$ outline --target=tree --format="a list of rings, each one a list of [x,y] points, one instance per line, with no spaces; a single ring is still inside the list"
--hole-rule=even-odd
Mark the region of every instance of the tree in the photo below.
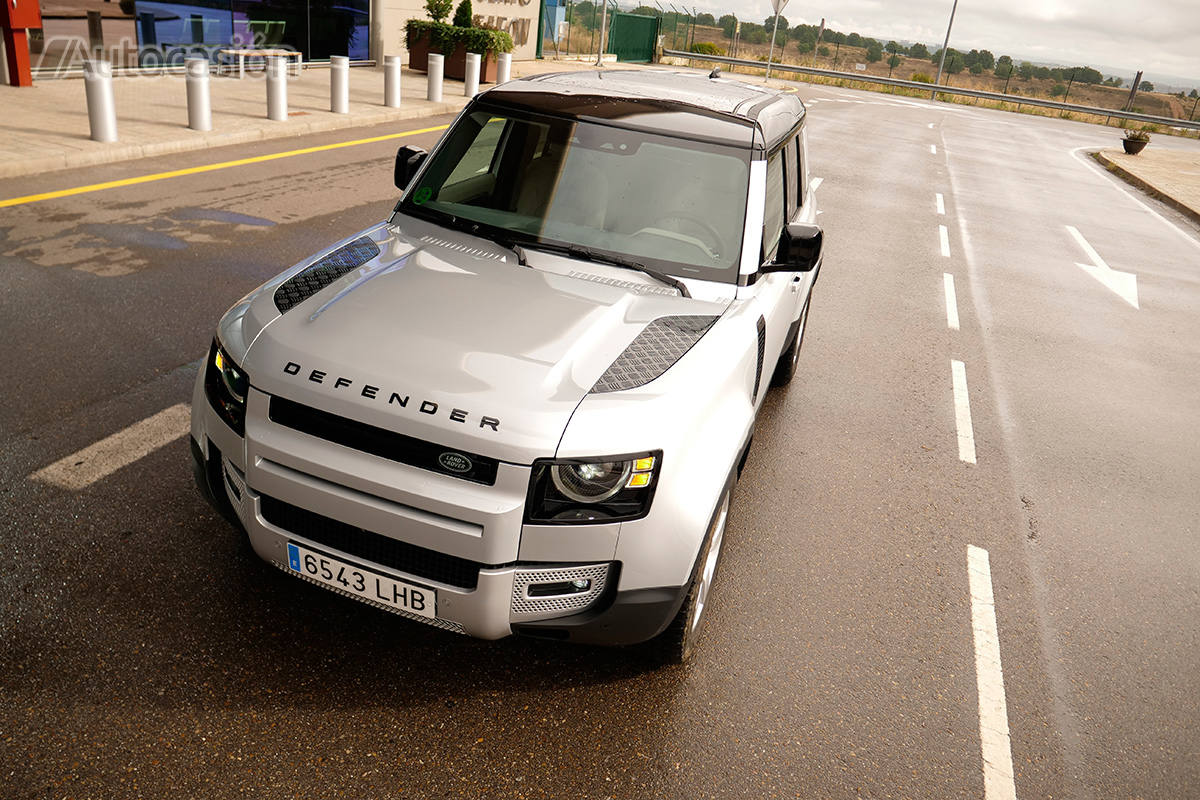
[[[889,77],[891,77],[892,71],[896,67],[902,63],[902,59],[897,54],[893,54],[888,58],[887,63],[889,67]]]
[[[909,54],[912,58],[927,58],[930,54],[925,44],[917,43],[910,47]]]
[[[713,15],[709,13],[701,13],[696,18],[696,25],[711,27],[715,26],[717,24]]]
[[[1030,62],[1026,61],[1022,61],[1018,67],[1018,74],[1021,79],[1027,81],[1033,78],[1035,66]]]
[[[779,32],[785,32],[788,30],[788,20],[782,15],[778,16],[779,24]],[[769,31],[773,29],[775,17],[773,15],[765,18],[763,25],[764,29]]]
[[[830,51],[828,47],[823,45],[818,48],[818,54],[822,57],[830,57]]]
[[[993,70],[996,63],[995,56],[988,50],[985,49],[978,52],[979,62],[983,70]]]
[[[897,54],[897,53],[903,49],[896,41],[890,40],[884,47],[885,51],[893,55]]]
[[[882,47],[878,41],[870,40],[866,50],[866,58],[868,62],[874,63],[880,61],[882,58]]]
[[[461,0],[455,11],[452,23],[455,27],[468,28],[472,27],[472,19],[473,15],[471,3],[471,0]]]
[[[1085,66],[1075,67],[1075,81],[1088,84],[1098,84],[1102,82],[1103,76],[1098,70]]]
[[[722,28],[723,33],[726,38],[732,39],[736,28],[737,18],[731,14],[727,14],[720,17],[717,24]]]
[[[1051,95],[1055,97],[1061,96],[1066,94],[1067,88],[1064,84],[1060,83],[1056,83],[1053,87],[1051,91]]]
[[[452,0],[426,0],[425,7],[427,13],[434,22],[442,22],[451,12],[453,8]]]
[[[960,53],[952,48],[950,48],[947,53],[945,65],[945,71],[949,74],[958,74],[966,67],[963,54]]]
[[[801,39],[797,41],[797,48],[800,53],[811,53],[815,48],[815,40],[805,39]]]
[[[972,75],[978,75],[982,74],[984,68],[982,62],[978,61],[968,68]]]
[[[1200,92],[1195,88],[1193,88],[1188,95],[1188,99],[1196,99],[1200,96]]]
[[[857,33],[850,33],[847,38],[846,45],[853,47],[859,47],[864,46],[862,37]]]
[[[1153,84],[1149,81],[1143,81],[1139,86],[1139,91],[1154,92],[1155,88]]]

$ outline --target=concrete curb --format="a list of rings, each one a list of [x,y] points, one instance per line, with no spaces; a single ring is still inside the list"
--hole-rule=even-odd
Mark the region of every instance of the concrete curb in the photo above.
[[[1200,211],[1176,199],[1167,192],[1149,181],[1131,172],[1105,156],[1103,151],[1096,151],[1091,154],[1094,159],[1108,171],[1183,214],[1195,222],[1200,223]]]
[[[15,162],[0,163],[0,179],[20,177],[68,169],[86,167],[266,140],[271,140],[448,114],[456,114],[467,104],[467,98],[462,97],[435,104],[423,101],[417,106],[395,108],[379,107],[354,111],[348,114],[334,114],[330,112],[306,112],[315,116],[312,120],[291,119],[281,123],[266,121],[268,125],[228,132],[197,132],[184,127],[180,127],[180,138],[148,143],[143,145],[118,143],[107,145],[91,142],[97,149]]]

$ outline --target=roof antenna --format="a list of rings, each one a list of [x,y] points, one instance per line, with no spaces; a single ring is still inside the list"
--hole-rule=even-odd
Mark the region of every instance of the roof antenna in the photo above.
[[[709,79],[715,79],[721,76],[721,69],[718,64],[709,74]]]

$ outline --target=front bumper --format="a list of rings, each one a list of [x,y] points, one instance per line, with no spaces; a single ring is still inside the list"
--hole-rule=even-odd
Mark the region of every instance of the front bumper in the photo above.
[[[390,577],[436,591],[438,617],[431,619],[308,579],[318,585],[388,611],[445,630],[491,640],[517,634],[609,645],[633,644],[653,637],[667,626],[681,604],[685,587],[619,592],[621,565],[615,559],[617,525],[546,531],[540,526],[520,526],[523,492],[512,509],[502,498],[528,483],[528,470],[498,479],[488,512],[473,515],[470,507],[432,513],[397,502],[402,497],[381,497],[367,485],[351,483],[351,477],[383,468],[367,454],[323,453],[334,445],[269,428],[250,406],[245,440],[232,431],[209,408],[201,386],[193,399],[192,451],[196,481],[203,495],[227,520],[244,529],[256,554],[295,577],[306,577],[289,568],[287,550],[289,541]],[[587,581],[587,590],[537,595],[536,591],[577,581]],[[458,549],[453,554],[426,547],[431,534],[437,534]],[[475,487],[452,486],[456,498],[469,496]],[[387,470],[412,471],[403,465],[387,465]],[[347,470],[340,481],[329,469]],[[401,538],[374,533],[398,530]],[[427,491],[430,478],[421,476]],[[388,479],[390,487],[404,482]]]

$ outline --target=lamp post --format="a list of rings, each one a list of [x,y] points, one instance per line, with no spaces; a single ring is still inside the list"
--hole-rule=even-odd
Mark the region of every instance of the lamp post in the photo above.
[[[769,80],[774,48],[777,36],[779,16],[789,0],[772,0],[772,5],[775,17],[767,64],[765,80]]]
[[[935,80],[935,88],[931,92],[931,100],[936,98],[936,86],[940,84],[944,65],[952,26],[958,0],[954,0],[945,38],[939,61],[939,66],[937,76]]]

